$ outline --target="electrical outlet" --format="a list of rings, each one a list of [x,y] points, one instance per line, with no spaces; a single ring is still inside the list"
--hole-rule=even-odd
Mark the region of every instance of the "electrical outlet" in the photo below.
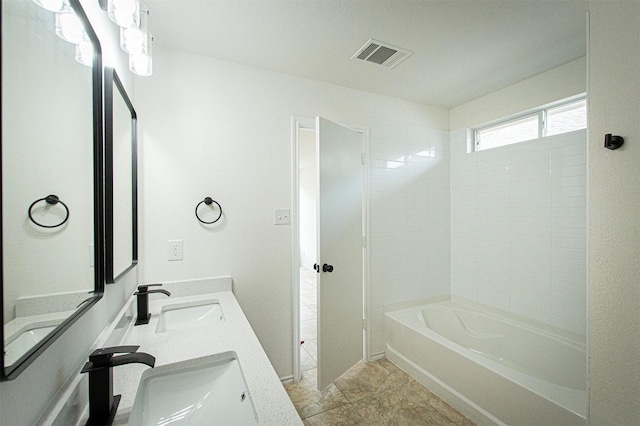
[[[168,240],[168,260],[170,261],[183,260],[183,240]]]

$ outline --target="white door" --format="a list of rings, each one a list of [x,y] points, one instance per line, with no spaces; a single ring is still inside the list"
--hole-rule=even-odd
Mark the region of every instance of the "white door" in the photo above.
[[[363,221],[362,217],[363,169],[362,161],[363,139],[361,134],[317,116],[316,123],[318,186],[317,210],[318,252],[318,358],[317,379],[318,389],[323,389],[356,363],[363,358]]]

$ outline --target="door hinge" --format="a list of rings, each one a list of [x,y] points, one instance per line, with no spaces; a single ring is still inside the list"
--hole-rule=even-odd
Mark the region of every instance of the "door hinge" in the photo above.
[[[364,236],[362,238],[362,247],[367,247],[367,238],[368,237]]]
[[[364,165],[366,164],[366,153],[362,153],[361,156],[361,164]]]
[[[363,330],[367,330],[367,323],[366,318],[363,318],[362,322],[362,326]]]

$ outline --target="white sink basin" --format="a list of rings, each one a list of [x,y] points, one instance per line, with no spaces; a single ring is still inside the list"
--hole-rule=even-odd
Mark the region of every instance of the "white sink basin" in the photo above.
[[[217,301],[200,301],[202,302],[183,304],[167,305],[162,308],[158,324],[156,328],[156,333],[166,332],[172,330],[181,330],[206,325],[210,325],[224,320],[222,309]]]
[[[165,425],[257,425],[258,421],[252,399],[249,394],[239,361],[234,351],[149,369],[143,373],[128,423],[132,426]]]
[[[23,355],[32,348],[58,326],[56,325],[49,325],[47,326],[37,326],[25,330],[19,333],[16,337],[11,339],[4,347],[5,355],[5,365],[12,365]]]

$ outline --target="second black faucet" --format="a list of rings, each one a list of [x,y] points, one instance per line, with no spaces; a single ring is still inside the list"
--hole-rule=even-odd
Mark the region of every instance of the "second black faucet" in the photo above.
[[[136,327],[138,325],[148,324],[150,318],[150,314],[148,308],[148,295],[155,293],[161,293],[170,296],[171,292],[161,289],[148,290],[148,287],[156,286],[160,286],[163,284],[158,283],[156,284],[146,284],[138,286],[138,290],[133,294],[137,296],[137,319],[135,323]]]

